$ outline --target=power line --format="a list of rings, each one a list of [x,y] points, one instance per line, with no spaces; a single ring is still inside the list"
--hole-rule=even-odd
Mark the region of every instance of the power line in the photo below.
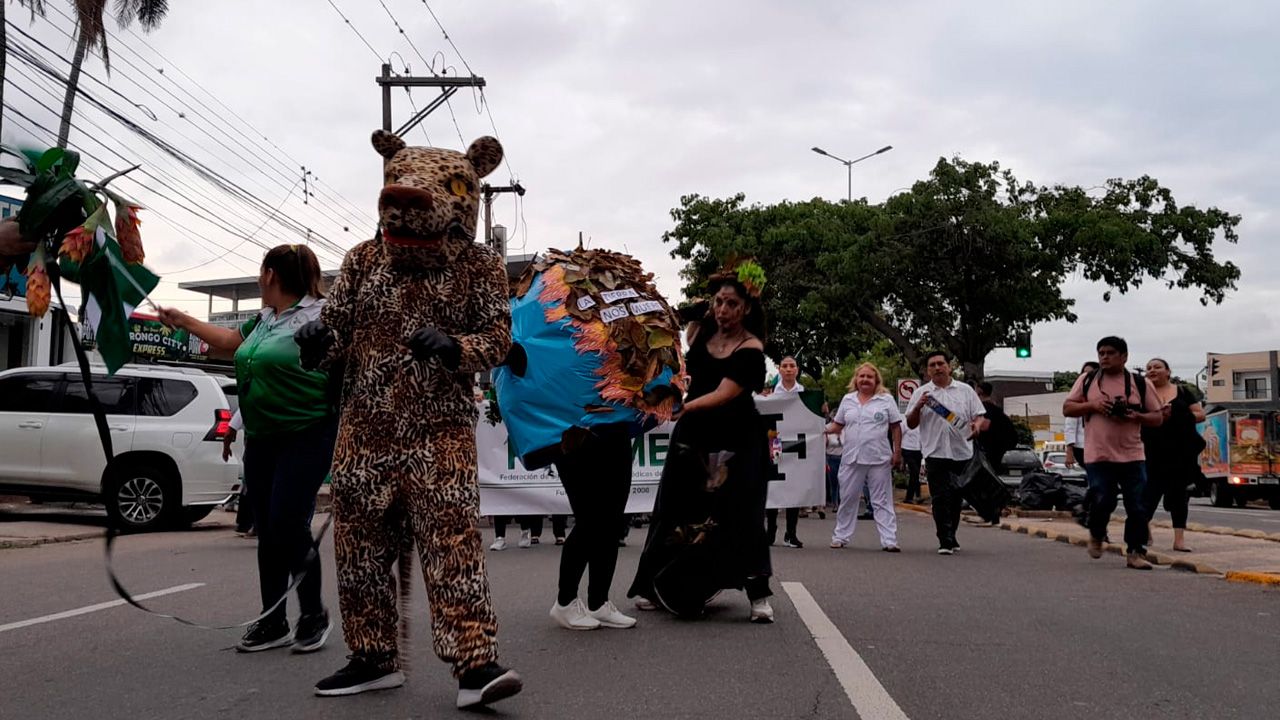
[[[326,0],[329,4],[353,33],[358,37],[380,62],[384,61],[382,57],[378,52],[360,32],[355,27],[351,22],[332,0]]]
[[[393,24],[412,50],[435,77],[440,75],[434,70],[434,65],[423,56],[401,25],[398,20],[383,0],[378,1]],[[446,97],[445,102],[462,147],[465,151],[467,144],[461,132],[456,115],[453,110],[451,100]],[[413,105],[410,87],[405,86],[406,91],[410,96],[411,105]],[[405,66],[405,74],[409,75],[409,69]],[[414,106],[415,116],[417,112],[416,106]]]
[[[165,107],[178,118],[185,119],[206,136],[244,163],[251,169],[246,175],[251,178],[254,172],[260,173],[269,180],[273,179],[266,174],[266,167],[275,170],[280,179],[273,180],[278,187],[287,187],[293,176],[286,174],[270,164],[256,163],[193,121],[182,111],[141,84],[128,74],[124,73],[124,78]],[[197,115],[227,138],[252,155],[253,150],[229,134],[170,91],[156,84],[158,88],[189,111]],[[12,28],[55,57],[65,62],[69,60],[19,28],[9,23]],[[90,73],[83,74],[136,107],[145,107],[124,95]],[[330,210],[320,205],[321,212],[345,230],[350,223],[349,219],[336,218]],[[170,128],[190,142],[206,152],[211,152],[177,129],[161,121],[165,126]],[[117,53],[117,57],[141,75],[144,71],[126,57]],[[145,61],[136,51],[116,38],[115,42],[140,60]],[[49,24],[71,40],[75,39],[74,35],[53,23]],[[55,11],[70,21],[70,16],[55,7]],[[213,153],[226,163],[228,158]],[[258,183],[259,187],[266,189],[262,184]],[[357,219],[357,224],[365,221]],[[150,117],[155,120],[155,116],[151,113]],[[245,134],[237,131],[241,136]]]
[[[77,88],[77,93],[92,105],[133,132],[141,138],[177,161],[229,195],[259,212],[271,211],[271,206],[252,192],[137,124],[82,88]],[[275,220],[286,229],[308,240],[314,237],[323,245],[331,248],[340,258],[346,251],[320,233],[287,216],[282,219],[277,213],[271,212],[268,217]],[[13,40],[14,56],[62,84],[67,80],[55,69],[18,42]],[[46,106],[53,114],[58,114]]]

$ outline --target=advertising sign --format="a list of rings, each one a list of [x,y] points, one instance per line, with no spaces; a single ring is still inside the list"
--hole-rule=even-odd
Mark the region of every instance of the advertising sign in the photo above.
[[[210,360],[210,348],[204,341],[182,329],[170,328],[159,321],[156,317],[140,313],[133,313],[128,320],[129,332],[135,358],[139,360],[153,359],[157,360],[202,362]],[[91,327],[86,322],[83,326],[86,347],[92,347],[94,338]]]
[[[1229,463],[1230,459],[1228,423],[1229,412],[1223,411],[1208,416],[1205,421],[1197,424],[1197,429],[1207,444],[1199,459],[1202,472],[1208,477],[1228,475],[1230,471]]]

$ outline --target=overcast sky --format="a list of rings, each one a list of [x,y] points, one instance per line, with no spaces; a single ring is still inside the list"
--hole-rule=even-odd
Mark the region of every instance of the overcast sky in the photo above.
[[[1114,332],[1129,338],[1134,363],[1162,354],[1185,376],[1202,367],[1205,353],[1275,348],[1280,295],[1276,285],[1280,146],[1280,70],[1274,36],[1280,10],[1266,2],[1205,3],[827,2],[504,1],[432,0],[431,5],[472,70],[488,82],[486,95],[509,162],[488,179],[504,184],[513,171],[528,189],[521,214],[509,195],[496,202],[497,221],[512,229],[511,252],[570,246],[581,230],[597,246],[628,251],[642,259],[671,299],[679,297],[678,265],[660,239],[682,194],[746,195],[753,202],[844,197],[845,168],[808,150],[815,145],[850,158],[891,143],[895,150],[854,166],[854,194],[878,201],[924,176],[941,155],[1000,162],[1028,181],[1094,186],[1108,178],[1151,174],[1171,188],[1179,202],[1242,213],[1241,244],[1217,249],[1244,269],[1239,289],[1221,307],[1201,308],[1197,292],[1170,292],[1157,285],[1103,304],[1103,288],[1081,281],[1067,283],[1081,322],[1036,326],[1031,361],[999,350],[988,359],[987,370],[1071,369],[1090,357],[1097,337]],[[156,114],[155,121],[90,81],[86,86],[151,130],[344,249],[371,234],[380,168],[367,136],[381,121],[377,57],[391,57],[397,71],[428,72],[406,38],[429,60],[467,72],[420,0],[382,0],[406,32],[402,36],[378,0],[332,0],[375,50],[364,45],[326,0],[175,2],[162,26],[144,38],[168,63],[130,32],[116,33],[110,87]],[[85,120],[99,123],[115,137],[107,143],[158,172],[145,190],[123,185],[160,214],[143,225],[149,264],[169,281],[155,293],[160,302],[203,311],[175,282],[252,274],[263,250],[154,195],[166,187],[221,219],[266,245],[299,240],[263,214],[236,205],[86,106]],[[442,107],[408,140],[455,148],[495,129],[465,90],[451,102],[458,127]],[[33,25],[12,5],[9,16],[60,54],[70,56],[69,22],[54,11]],[[57,129],[50,113],[14,89],[21,86],[54,105],[44,88],[13,72],[4,99],[39,123]],[[301,205],[301,163],[321,178],[320,195]],[[8,141],[32,136],[6,109],[4,133]],[[403,90],[395,92],[396,125],[412,112]],[[117,168],[123,162],[89,142],[85,147]],[[419,108],[431,98],[424,88],[411,98]],[[218,101],[268,138],[256,137]],[[337,252],[321,251],[327,267],[337,265]],[[105,80],[99,59],[86,70]]]

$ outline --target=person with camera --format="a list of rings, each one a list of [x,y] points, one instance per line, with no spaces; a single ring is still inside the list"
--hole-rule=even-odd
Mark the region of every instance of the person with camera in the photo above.
[[[1101,558],[1108,525],[1117,503],[1117,491],[1122,492],[1126,514],[1124,534],[1127,566],[1132,569],[1149,570],[1152,566],[1145,559],[1148,515],[1144,500],[1147,482],[1142,427],[1160,427],[1164,419],[1156,390],[1143,375],[1127,371],[1128,347],[1122,338],[1108,335],[1097,343],[1099,371],[1080,375],[1064,403],[1064,416],[1082,418],[1088,428],[1085,438],[1086,470],[1090,491],[1088,554],[1095,559]]]

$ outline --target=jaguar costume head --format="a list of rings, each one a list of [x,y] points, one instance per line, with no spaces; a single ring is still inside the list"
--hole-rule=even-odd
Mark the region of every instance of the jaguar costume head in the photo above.
[[[396,264],[405,267],[439,267],[452,262],[466,245],[474,241],[480,195],[480,179],[492,172],[502,160],[503,150],[498,140],[487,136],[476,139],[464,153],[440,148],[407,146],[402,138],[384,130],[377,130],[372,137],[373,146],[386,160],[384,171],[384,187],[379,198],[379,216],[383,239]]]

